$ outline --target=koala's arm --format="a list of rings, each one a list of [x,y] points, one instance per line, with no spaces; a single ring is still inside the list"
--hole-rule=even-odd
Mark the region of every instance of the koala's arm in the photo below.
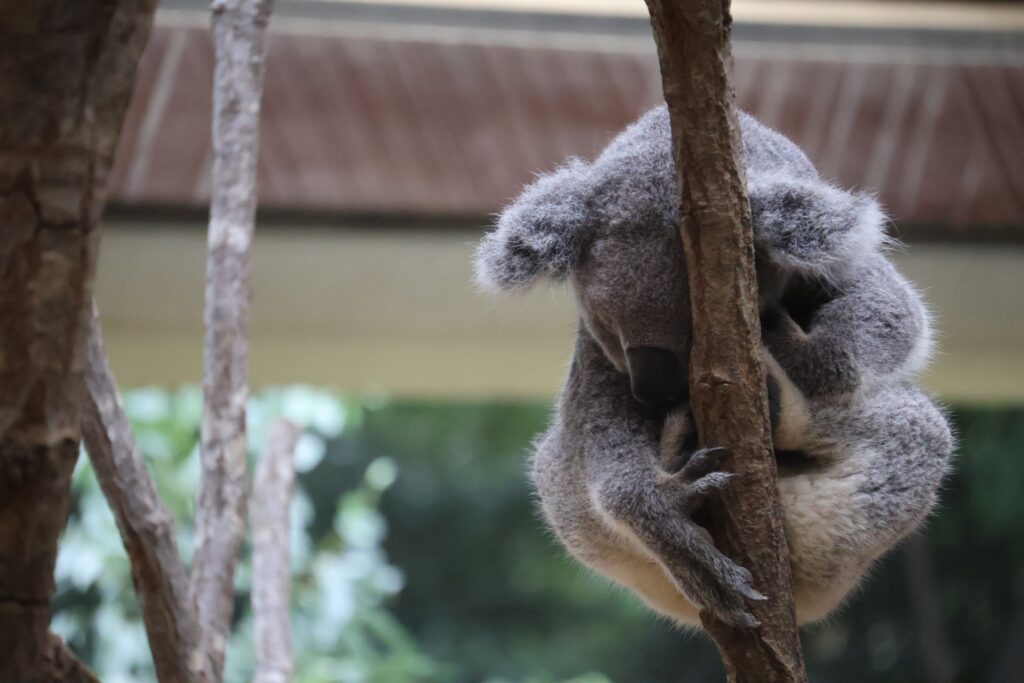
[[[906,378],[923,366],[930,352],[931,336],[927,313],[919,297],[912,287],[882,255],[872,255],[829,286],[834,295],[809,316],[802,328],[781,308],[767,312],[764,318],[764,341],[771,353],[802,392],[811,397],[849,393],[872,382]]]
[[[642,554],[660,564],[685,596],[698,607],[710,609],[730,623],[751,626],[755,624],[744,601],[764,598],[751,587],[751,574],[718,551],[707,533],[689,518],[705,499],[725,486],[733,475],[718,470],[718,452],[699,450],[679,472],[668,473],[659,466],[661,420],[645,415],[630,393],[629,378],[615,370],[598,345],[582,328],[573,365],[559,410],[565,431],[581,444],[589,498],[598,517],[626,542],[637,546]]]
[[[763,158],[758,164],[756,153],[748,167],[748,190],[754,237],[759,253],[767,255],[774,264],[787,272],[804,274],[831,279],[851,264],[876,253],[887,240],[884,232],[885,216],[877,201],[870,195],[845,191],[821,179],[813,169],[796,165],[787,157],[770,162]],[[747,139],[752,131],[745,130],[745,143],[755,144],[753,151],[764,157],[770,157],[763,148],[780,145],[777,139],[774,146],[763,140],[759,145]],[[784,141],[795,150],[790,155],[804,156],[791,143]]]

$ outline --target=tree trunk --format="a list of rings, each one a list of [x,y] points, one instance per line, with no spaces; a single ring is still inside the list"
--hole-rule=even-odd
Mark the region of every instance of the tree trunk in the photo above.
[[[756,683],[805,680],[792,596],[791,577],[773,456],[762,360],[750,209],[745,192],[745,168],[731,85],[730,17],[728,0],[647,0],[658,50],[665,96],[671,119],[674,158],[680,177],[680,227],[690,283],[694,340],[691,362],[691,393],[694,416],[703,445],[726,446],[731,450],[731,469],[740,475],[714,510],[712,534],[721,550],[754,573],[754,587],[770,599],[751,608],[761,625],[754,629],[729,627],[703,612],[703,625],[719,647],[730,681]]]
[[[0,5],[0,654],[0,681],[25,682],[92,679],[48,631],[57,543],[68,513],[70,478],[79,450],[84,341],[89,322],[92,285],[104,185],[140,55],[152,21],[155,0],[108,0],[86,3],[73,0],[23,1]]]

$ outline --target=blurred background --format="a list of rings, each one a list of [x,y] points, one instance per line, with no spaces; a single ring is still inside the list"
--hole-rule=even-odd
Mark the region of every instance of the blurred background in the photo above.
[[[682,633],[566,559],[536,515],[524,474],[531,438],[544,427],[571,353],[576,314],[568,291],[543,291],[497,302],[473,290],[469,256],[493,214],[529,180],[569,155],[592,156],[623,126],[661,99],[661,84],[645,6],[640,0],[409,0],[405,3],[277,0],[271,26],[260,152],[260,211],[254,255],[251,355],[253,444],[259,444],[268,418],[283,412],[307,429],[298,453],[299,483],[293,514],[294,615],[297,680],[376,683],[658,683],[723,680],[717,653],[704,635]],[[940,509],[926,529],[884,560],[838,615],[803,632],[812,681],[1021,681],[1024,667],[1024,8],[1015,3],[734,0],[735,87],[739,105],[799,143],[827,178],[879,194],[904,245],[894,256],[901,270],[922,288],[936,315],[940,353],[921,381],[952,410],[962,445]],[[205,2],[164,0],[140,70],[109,190],[96,292],[111,360],[157,484],[177,515],[186,553],[197,477],[206,209],[209,193],[212,53]],[[59,557],[56,628],[108,682],[153,679],[127,564],[111,517],[83,458],[75,479],[76,505]],[[249,679],[248,573],[238,576],[237,629],[229,654],[229,681]]]

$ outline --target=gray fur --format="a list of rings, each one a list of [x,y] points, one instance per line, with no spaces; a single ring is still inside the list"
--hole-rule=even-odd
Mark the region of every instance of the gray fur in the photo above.
[[[477,255],[477,274],[479,283],[493,289],[527,286],[545,270],[556,278],[563,278],[582,255],[586,244],[603,229],[621,222],[653,221],[663,226],[675,226],[679,203],[675,167],[671,156],[669,120],[665,106],[652,109],[613,140],[592,164],[575,158],[554,173],[543,175],[502,212],[496,229],[483,240]],[[756,241],[778,266],[794,272],[833,275],[854,255],[870,251],[884,241],[884,215],[873,197],[841,191],[821,179],[807,157],[789,140],[742,112],[739,118],[747,165],[746,174]]]
[[[531,185],[502,215],[495,230],[483,239],[476,258],[479,282],[502,290],[526,288],[544,276],[571,279],[582,318],[574,358],[552,425],[537,443],[531,474],[546,517],[565,547],[582,562],[636,592],[650,607],[683,623],[696,624],[698,609],[709,608],[730,623],[753,625],[747,603],[761,598],[747,571],[720,553],[691,515],[729,481],[714,451],[686,452],[692,427],[685,403],[671,408],[644,406],[633,397],[627,351],[648,347],[677,354],[684,370],[691,339],[688,286],[675,222],[679,196],[670,152],[667,114],[661,106],[628,128],[592,163],[576,160]],[[823,182],[802,152],[784,137],[740,115],[754,223],[766,363],[780,390],[780,421],[772,434],[778,451],[799,451],[807,457],[798,467],[780,463],[781,486],[800,622],[822,618],[844,598],[873,561],[922,521],[933,504],[954,444],[944,416],[909,381],[926,360],[930,341],[929,322],[918,295],[881,254],[883,214],[871,197],[845,192]]]

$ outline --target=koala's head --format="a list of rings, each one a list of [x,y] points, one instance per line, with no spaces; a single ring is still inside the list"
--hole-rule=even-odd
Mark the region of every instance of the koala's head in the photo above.
[[[668,117],[664,107],[654,109],[619,135],[592,164],[575,158],[555,172],[541,176],[501,213],[495,229],[482,240],[476,254],[476,279],[485,289],[524,290],[543,280],[572,282],[584,324],[618,370],[629,375],[634,396],[645,403],[670,404],[687,398],[692,319],[686,270],[677,225],[679,194],[671,149]],[[762,301],[779,296],[793,273],[822,271],[834,256],[828,249],[846,248],[845,233],[829,226],[849,223],[849,217],[835,212],[848,195],[823,183],[808,160],[792,142],[741,114],[757,255],[758,278]]]
[[[606,177],[598,166],[574,159],[554,173],[541,177],[501,214],[496,227],[478,246],[476,261],[477,281],[487,289],[524,290],[543,280],[571,282],[585,326],[618,370],[629,375],[634,396],[645,403],[670,404],[686,398],[691,330],[689,294],[680,238],[675,223],[675,210],[662,200],[676,194],[672,173],[664,177],[645,174],[647,180],[637,183],[633,177]]]

